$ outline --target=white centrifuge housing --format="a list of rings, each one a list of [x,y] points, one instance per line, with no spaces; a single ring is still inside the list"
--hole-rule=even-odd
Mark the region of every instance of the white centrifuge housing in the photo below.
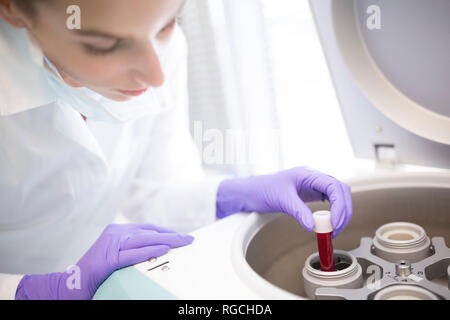
[[[334,242],[335,255],[345,270],[332,279],[316,272],[317,262],[314,255],[317,251],[315,235],[307,232],[289,216],[282,214],[237,214],[194,232],[195,240],[192,245],[172,250],[166,255],[116,272],[100,287],[95,298],[192,299],[303,299],[450,299],[450,251],[447,247],[450,237],[450,91],[448,87],[450,80],[450,2],[445,0],[350,0],[309,0],[356,157],[373,158],[375,162],[389,166],[391,171],[346,180],[352,189],[354,217],[346,229]],[[395,165],[405,163],[444,169],[436,172],[398,172]],[[310,203],[311,210],[329,209],[328,203]]]

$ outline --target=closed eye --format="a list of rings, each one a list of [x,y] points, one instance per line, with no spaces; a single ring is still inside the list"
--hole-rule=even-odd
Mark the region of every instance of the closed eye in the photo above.
[[[88,43],[82,43],[83,47],[87,53],[95,55],[100,54],[106,54],[114,52],[117,49],[121,46],[121,41],[119,40],[112,45],[106,46],[101,46],[95,45]]]

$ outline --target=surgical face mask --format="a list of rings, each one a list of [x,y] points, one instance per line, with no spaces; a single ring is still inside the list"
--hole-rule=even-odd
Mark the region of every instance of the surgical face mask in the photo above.
[[[40,49],[33,45],[30,41],[32,51],[33,59],[44,67],[43,61],[45,61],[53,73],[47,70],[46,77],[49,84],[56,94],[60,102],[73,108],[88,119],[106,122],[125,122],[134,120],[144,116],[161,112],[169,108],[163,102],[160,96],[154,88],[150,88],[143,94],[131,100],[123,102],[114,101],[103,96],[85,87],[79,88],[72,87],[65,82],[55,66],[42,52]]]

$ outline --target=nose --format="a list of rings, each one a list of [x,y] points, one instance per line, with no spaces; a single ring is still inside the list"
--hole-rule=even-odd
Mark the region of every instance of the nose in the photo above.
[[[159,87],[164,83],[165,78],[157,52],[150,43],[138,53],[138,57],[136,57],[133,72],[133,76],[134,80],[144,86]]]

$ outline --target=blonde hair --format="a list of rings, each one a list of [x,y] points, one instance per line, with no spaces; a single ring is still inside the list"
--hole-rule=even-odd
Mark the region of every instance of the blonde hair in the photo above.
[[[37,5],[41,3],[47,2],[50,0],[12,0],[13,3],[22,11],[27,15],[33,18],[36,14],[36,5]]]

